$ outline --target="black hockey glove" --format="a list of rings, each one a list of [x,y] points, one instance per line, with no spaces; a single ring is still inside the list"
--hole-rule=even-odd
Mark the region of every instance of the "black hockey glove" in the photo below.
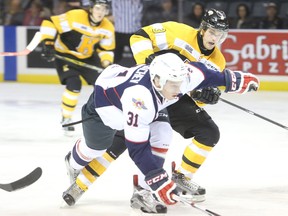
[[[52,40],[44,40],[42,43],[42,50],[41,57],[47,61],[47,62],[51,62],[55,60],[55,56],[54,41]]]
[[[208,87],[200,90],[196,90],[191,93],[191,97],[195,100],[206,104],[214,104],[218,103],[221,93],[221,91],[216,87]]]

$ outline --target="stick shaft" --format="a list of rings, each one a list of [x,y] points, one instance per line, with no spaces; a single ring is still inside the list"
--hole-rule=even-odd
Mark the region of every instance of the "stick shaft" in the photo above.
[[[172,193],[172,198],[177,201],[180,202],[181,202],[186,205],[188,205],[206,214],[206,215],[213,216],[221,216],[221,215],[217,213],[203,207],[199,206],[193,202],[190,202],[185,199],[182,198],[177,195],[173,194]]]
[[[77,60],[62,56],[56,54],[55,57],[62,60],[73,63],[74,64],[84,67],[97,71],[99,73],[101,73],[103,70],[103,68],[97,67],[98,66],[88,64],[83,62],[77,61]]]
[[[288,130],[288,127],[284,125],[274,121],[268,118],[254,112],[238,105],[226,100],[222,98],[219,99],[219,100],[230,105],[242,110],[250,114],[258,117],[269,122],[285,129]]]
[[[83,119],[78,121],[65,124],[62,125],[62,127],[66,127],[78,124],[86,121],[93,118],[94,117],[89,117],[85,119]]]

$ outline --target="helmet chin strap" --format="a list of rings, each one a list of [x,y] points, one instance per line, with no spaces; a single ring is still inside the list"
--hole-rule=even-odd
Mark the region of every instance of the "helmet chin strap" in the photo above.
[[[162,87],[161,90],[153,85],[155,92],[158,98],[161,102],[162,104],[166,99],[162,93],[161,92],[162,88],[163,89]]]
[[[160,86],[159,87],[155,84],[155,80],[153,80],[152,85],[159,99],[163,102],[162,100],[165,99],[165,98],[161,92],[163,89],[164,85],[162,85],[159,83]]]
[[[197,35],[198,43],[201,50],[206,50],[204,51],[208,50],[204,47],[203,41],[203,37],[200,31],[199,31]]]
[[[201,53],[205,55],[209,55],[214,51],[215,47],[211,50],[206,49],[203,42],[203,34],[202,36],[200,30],[197,35],[197,38],[199,46]]]
[[[89,17],[89,21],[92,26],[99,26],[101,22],[102,21],[96,22],[94,21],[91,13],[90,13]]]

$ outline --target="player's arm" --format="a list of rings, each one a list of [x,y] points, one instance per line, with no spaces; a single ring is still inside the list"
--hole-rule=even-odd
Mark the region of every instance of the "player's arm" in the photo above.
[[[148,59],[150,55],[154,54],[152,42],[149,35],[145,32],[149,30],[149,26],[146,27],[144,27],[139,30],[130,37],[130,46],[135,60],[137,64],[143,64],[148,63]]]
[[[188,87],[189,91],[196,89],[202,89],[207,87],[220,86],[225,86],[225,92],[232,93],[238,93],[243,94],[249,91],[257,91],[260,83],[257,77],[251,73],[238,71],[233,71],[226,69],[222,72],[216,72],[213,70],[209,69],[203,64],[199,62],[190,62],[187,66],[189,73],[189,82]]]
[[[121,99],[123,111],[125,117],[124,121],[125,140],[127,147],[129,151],[129,155],[141,171],[146,174],[151,170],[160,168],[154,159],[150,147],[149,137],[150,131],[150,124],[155,117],[156,108],[155,108],[152,96],[149,90],[141,85],[137,85],[126,89]]]
[[[105,37],[99,41],[99,47],[97,50],[101,63],[102,67],[105,68],[113,63],[114,59],[115,40],[115,30],[113,25],[107,19],[107,21],[105,20],[106,27],[105,30]]]
[[[137,86],[130,89],[126,90],[121,99],[125,118],[125,124],[124,129],[125,137],[125,141],[130,157],[145,176],[146,183],[151,187],[158,199],[169,205],[176,203],[171,197],[171,193],[176,187],[173,181],[169,177],[167,173],[157,161],[152,153],[149,140],[150,128],[150,124],[155,117],[155,106],[150,91],[142,86]]]
[[[56,27],[51,19],[46,19],[42,21],[40,28],[40,32],[42,36],[42,40],[48,40],[46,39],[53,40],[54,40],[57,34],[57,30]]]
[[[220,89],[217,87],[206,87],[208,88],[198,89],[191,92],[190,91],[190,96],[195,100],[198,106],[203,106],[207,104],[214,104],[218,103],[219,99],[220,99],[221,93]],[[223,71],[224,70],[226,65],[226,61],[223,55],[220,50],[216,47],[214,51],[214,56],[218,58],[214,59],[213,60],[214,64],[218,67],[219,71]],[[217,61],[217,65],[216,63]]]
[[[41,57],[47,61],[50,62],[54,60],[55,58],[54,41],[57,34],[57,30],[55,25],[54,24],[51,19],[47,19],[42,22],[40,28],[40,32],[42,36],[42,50]]]

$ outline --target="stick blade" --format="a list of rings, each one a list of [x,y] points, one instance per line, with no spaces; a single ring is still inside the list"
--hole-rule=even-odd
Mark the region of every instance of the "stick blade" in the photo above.
[[[26,187],[32,184],[38,180],[41,177],[42,173],[42,169],[39,167],[37,167],[30,173],[26,176],[14,182],[6,184],[0,184],[0,188],[6,191],[10,192],[18,190]]]

